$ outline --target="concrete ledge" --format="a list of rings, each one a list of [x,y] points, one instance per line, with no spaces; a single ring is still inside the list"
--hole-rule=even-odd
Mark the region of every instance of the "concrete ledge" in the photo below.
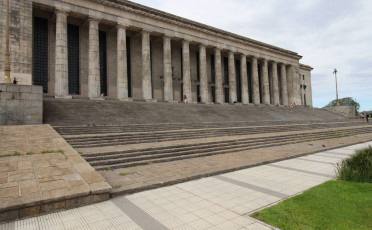
[[[133,102],[133,98],[127,98],[123,99],[120,99],[120,101],[127,102]]]
[[[71,208],[103,201],[109,199],[112,188],[99,173],[94,170],[51,126],[47,125],[34,125],[30,126],[0,126],[0,136],[7,141],[0,142],[0,186],[0,222],[4,222],[13,220]],[[18,143],[14,146],[12,143]]]
[[[23,125],[42,124],[43,114],[43,100],[42,87],[40,86],[19,85],[7,84],[0,84],[0,125]]]

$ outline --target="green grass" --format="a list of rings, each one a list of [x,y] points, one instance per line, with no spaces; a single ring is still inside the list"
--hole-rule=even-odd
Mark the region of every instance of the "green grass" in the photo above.
[[[55,153],[60,153],[64,154],[64,151],[60,149],[56,150],[44,150],[40,152],[40,154]]]
[[[251,216],[266,223],[281,229],[304,229],[302,230],[319,229],[323,230],[330,229],[350,230],[353,229],[372,229],[372,183],[358,183],[342,181],[329,181],[302,194],[284,201],[276,205],[253,214]]]
[[[129,174],[125,173],[121,173],[118,175],[123,176],[127,176]]]
[[[118,189],[122,187],[121,185],[115,185],[111,187],[114,189]]]
[[[337,178],[340,180],[356,182],[372,182],[372,146],[357,150],[355,154],[354,154],[348,158],[343,160],[339,163],[338,163],[336,168]]]

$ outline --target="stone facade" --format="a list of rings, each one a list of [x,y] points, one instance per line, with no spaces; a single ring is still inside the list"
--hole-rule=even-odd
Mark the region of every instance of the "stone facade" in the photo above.
[[[215,103],[227,103],[286,105],[291,104],[311,106],[311,67],[299,64],[301,56],[294,52],[257,41],[221,30],[138,4],[122,0],[63,0],[19,0],[11,2],[11,60],[12,76],[19,74],[26,74],[30,83],[36,84],[35,79],[45,78],[45,95],[66,98],[98,98],[104,91],[108,98],[126,100],[166,101],[168,102],[181,101],[186,94],[188,102]],[[35,46],[35,20],[40,18],[47,21],[46,34],[47,44],[45,48],[47,53],[46,76],[35,74],[35,53],[40,47]],[[0,20],[1,41],[0,52],[0,70],[4,70],[5,36],[5,0],[0,0],[1,11]],[[73,54],[69,47],[69,41],[71,33],[69,29],[70,25],[78,27],[78,34],[75,38],[79,41],[78,54]],[[78,83],[78,93],[70,93],[70,80],[73,71]],[[72,68],[70,55],[78,55],[78,63]]]
[[[0,125],[21,125],[42,124],[43,104],[43,100],[42,87],[40,86],[12,85],[14,84],[0,84]]]

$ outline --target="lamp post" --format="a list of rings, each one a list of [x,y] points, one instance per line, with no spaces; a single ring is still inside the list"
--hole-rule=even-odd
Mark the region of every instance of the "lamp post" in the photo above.
[[[338,73],[337,68],[336,70],[335,68],[333,73],[335,74],[336,88],[336,94],[337,102],[337,106],[341,106],[340,105],[338,97],[338,93],[337,80],[337,71]]]
[[[5,69],[4,67],[5,76],[4,83],[11,84],[10,75],[11,70],[10,65],[9,56],[10,58],[10,51],[9,42],[10,44],[9,37],[9,0],[7,0],[7,4],[6,27],[6,43],[5,60]]]

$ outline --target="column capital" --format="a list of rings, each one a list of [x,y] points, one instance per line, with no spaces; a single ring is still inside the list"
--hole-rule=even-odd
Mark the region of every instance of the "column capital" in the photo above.
[[[199,48],[206,48],[206,45],[205,45],[201,43],[197,46],[199,46]]]
[[[229,57],[231,55],[235,55],[235,52],[229,50],[228,53]]]
[[[89,22],[95,22],[99,23],[101,19],[95,17],[91,17],[91,16],[86,20]]]
[[[246,58],[248,56],[246,54],[242,53],[240,55],[241,58]]]
[[[124,24],[117,23],[116,26],[117,29],[120,29],[118,28],[122,29],[126,29],[129,27],[126,25],[122,25]]]
[[[191,41],[186,39],[184,39],[180,42],[182,42],[182,44],[188,44],[189,45]]]
[[[145,34],[151,34],[151,31],[145,29],[141,29],[141,31],[140,31],[142,35]]]
[[[172,40],[171,36],[165,35],[164,35],[161,37],[165,40],[166,39]]]
[[[67,16],[69,15],[70,11],[59,8],[56,8],[54,12],[56,13],[54,14],[63,14]]]

